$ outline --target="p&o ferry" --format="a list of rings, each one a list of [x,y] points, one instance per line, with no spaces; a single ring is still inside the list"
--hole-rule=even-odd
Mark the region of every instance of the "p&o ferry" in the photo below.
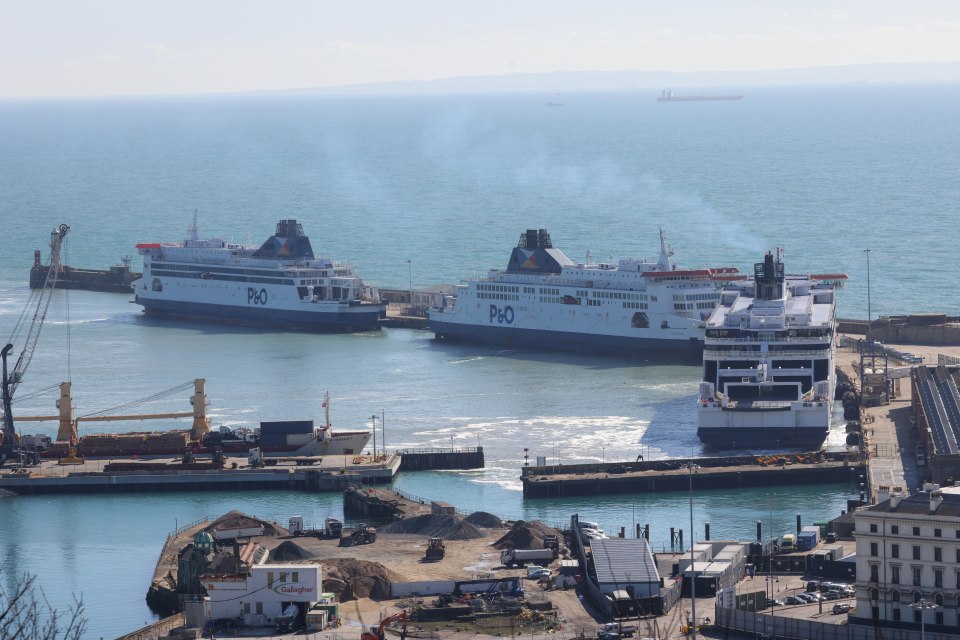
[[[698,402],[698,437],[708,445],[732,449],[780,447],[816,448],[822,444],[829,431],[835,382],[835,291],[847,277],[843,274],[786,275],[779,250],[776,255],[768,252],[762,262],[754,264],[754,278],[723,288],[719,303],[707,321],[703,359],[703,373]]]
[[[135,303],[142,305],[147,313],[223,322],[266,325],[313,330],[354,332],[379,329],[379,319],[386,314],[386,304],[381,302],[377,288],[365,285],[349,264],[315,256],[309,238],[303,234],[302,225],[291,219],[278,221],[275,234],[258,247],[235,244],[219,238],[200,240],[195,216],[187,239],[181,243],[142,243],[135,246],[143,258],[143,275],[134,283]]]
[[[524,347],[647,357],[668,352],[685,352],[699,356],[703,343],[705,320],[718,301],[720,284],[738,272],[735,268],[680,270],[669,260],[673,254],[660,230],[660,259],[653,261],[631,258],[620,259],[618,263],[593,263],[589,251],[585,263],[575,263],[554,246],[546,229],[530,229],[521,235],[505,270],[492,269],[486,277],[470,280],[456,287],[453,295],[445,297],[442,306],[428,310],[429,325],[438,340],[465,341],[512,347]]]

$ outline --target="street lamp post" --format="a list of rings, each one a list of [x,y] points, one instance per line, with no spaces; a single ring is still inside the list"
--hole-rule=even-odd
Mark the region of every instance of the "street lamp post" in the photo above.
[[[691,639],[696,640],[696,592],[695,585],[696,575],[694,550],[695,534],[693,513],[692,488],[692,481],[694,470],[699,469],[698,465],[689,462],[686,466],[689,474],[689,502],[690,524],[690,548],[691,570]]]
[[[413,297],[412,276],[412,259],[407,259],[408,267],[408,279],[410,303],[411,314],[413,309],[414,303]]]
[[[919,600],[919,601],[909,605],[912,608],[920,611],[921,633],[920,640],[925,640],[925,610],[930,609],[939,609],[942,607],[935,603],[930,602],[924,599]]]
[[[870,265],[870,254],[873,250],[869,248],[863,250],[866,255],[867,271],[868,317],[867,340],[872,353],[872,320],[871,297]]]
[[[377,431],[376,426],[376,422],[379,417],[375,414],[371,416],[371,418],[373,427],[372,432],[373,430],[373,455],[374,461],[376,461],[377,455],[377,448],[376,433]]]

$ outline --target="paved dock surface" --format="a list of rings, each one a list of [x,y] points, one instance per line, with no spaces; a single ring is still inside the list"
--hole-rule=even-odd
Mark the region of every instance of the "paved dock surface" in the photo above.
[[[910,377],[900,378],[899,394],[891,398],[890,404],[862,409],[865,447],[869,455],[869,479],[868,492],[875,492],[879,486],[901,487],[912,492],[918,490],[923,480],[923,468],[918,468],[916,462],[916,436],[910,421],[912,410]],[[938,353],[960,358],[960,346],[887,345],[903,351],[912,353],[923,358],[923,365],[929,366],[936,365]],[[854,348],[838,348],[836,364],[859,385],[859,355]],[[902,367],[890,360],[891,372]],[[859,336],[849,336],[855,340]]]

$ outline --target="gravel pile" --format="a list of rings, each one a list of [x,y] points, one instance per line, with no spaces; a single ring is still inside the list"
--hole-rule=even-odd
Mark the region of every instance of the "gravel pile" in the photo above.
[[[472,524],[457,516],[446,514],[428,514],[401,520],[381,528],[379,532],[391,534],[415,534],[427,537],[437,537],[447,540],[464,540],[482,538],[485,534]]]
[[[269,557],[270,561],[290,563],[299,561],[308,560],[314,557],[312,553],[304,549],[294,542],[287,540],[279,545],[270,552]]]
[[[497,516],[487,512],[477,511],[467,516],[464,520],[469,523],[477,527],[488,528],[501,528],[504,526],[504,522]]]
[[[503,549],[507,548],[526,549],[538,549],[543,548],[544,535],[556,535],[561,542],[563,539],[562,534],[539,521],[521,521],[516,522],[511,529],[493,544],[494,548]]]

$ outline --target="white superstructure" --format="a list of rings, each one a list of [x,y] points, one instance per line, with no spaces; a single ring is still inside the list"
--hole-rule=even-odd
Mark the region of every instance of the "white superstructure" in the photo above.
[[[826,437],[830,424],[835,377],[835,288],[847,277],[842,274],[814,275],[785,275],[780,256],[767,253],[763,262],[755,264],[754,278],[723,288],[719,304],[707,320],[703,362],[703,375],[698,402],[698,437],[709,445],[726,448],[785,447],[817,448]]]
[[[546,229],[526,230],[513,252],[506,270],[491,270],[487,276],[456,286],[455,295],[445,298],[443,306],[429,310],[429,323],[437,338],[499,345],[609,353],[620,355],[645,356],[661,351],[680,351],[700,354],[706,320],[719,298],[719,285],[737,273],[735,269],[678,270],[670,259],[673,254],[660,231],[660,255],[656,262],[627,257],[615,263],[594,263],[588,251],[585,263],[575,263],[554,246]]]
[[[277,224],[276,233],[259,247],[236,244],[217,238],[200,240],[195,220],[189,229],[190,237],[181,243],[141,243],[136,246],[143,258],[143,276],[133,283],[136,303],[149,313],[227,322],[249,323],[317,330],[342,331],[363,331],[377,329],[387,306],[380,301],[378,289],[366,285],[348,264],[314,256],[309,240],[296,220],[282,220]]]

